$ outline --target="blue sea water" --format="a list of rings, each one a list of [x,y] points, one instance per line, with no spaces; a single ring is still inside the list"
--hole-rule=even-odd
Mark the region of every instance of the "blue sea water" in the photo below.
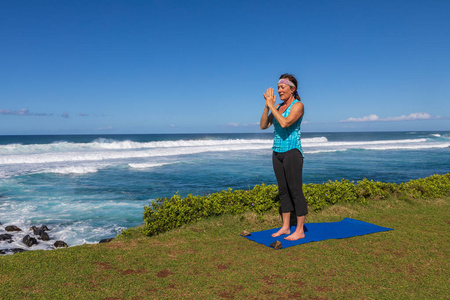
[[[54,240],[63,240],[70,246],[97,242],[102,239],[116,236],[122,229],[140,225],[143,221],[143,206],[160,197],[169,197],[178,192],[182,197],[188,194],[204,195],[229,188],[238,189],[248,189],[262,183],[272,184],[276,182],[271,163],[272,133],[254,134],[192,134],[170,135],[106,135],[0,136],[0,234],[5,233],[4,226],[15,225],[24,229],[45,224],[50,228],[49,235]],[[316,133],[303,133],[302,142],[305,155],[304,170],[304,183],[317,183],[345,179],[357,181],[366,178],[377,181],[400,182],[450,172],[450,132],[435,132]],[[15,234],[13,244],[0,240],[0,248],[24,247],[21,241],[26,232]],[[51,242],[40,242],[34,249],[52,249]]]

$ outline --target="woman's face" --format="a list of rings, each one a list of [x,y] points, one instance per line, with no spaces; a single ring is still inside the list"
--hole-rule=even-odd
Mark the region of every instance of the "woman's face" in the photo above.
[[[290,85],[283,84],[279,84],[278,87],[278,91],[280,98],[282,101],[286,101],[290,98],[293,93],[294,87],[288,86]]]

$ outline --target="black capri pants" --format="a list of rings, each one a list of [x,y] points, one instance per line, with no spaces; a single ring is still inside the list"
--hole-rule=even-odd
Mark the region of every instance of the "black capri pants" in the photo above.
[[[283,153],[273,152],[273,156],[272,158],[275,175],[277,179],[281,209],[282,213],[295,212],[296,216],[305,216],[308,212],[307,205],[305,197],[303,193],[302,184],[302,179],[303,157],[301,153],[298,149],[293,149]]]

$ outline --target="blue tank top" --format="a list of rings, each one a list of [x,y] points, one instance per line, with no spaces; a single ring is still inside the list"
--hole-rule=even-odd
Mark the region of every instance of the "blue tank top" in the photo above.
[[[301,134],[300,129],[303,116],[290,126],[286,128],[282,128],[281,126],[275,118],[273,118],[274,132],[274,141],[272,150],[279,153],[286,152],[293,149],[298,149],[301,153],[303,157],[303,153],[301,143]],[[289,114],[292,106],[296,103],[301,101],[294,100],[292,104],[281,115],[286,118]]]

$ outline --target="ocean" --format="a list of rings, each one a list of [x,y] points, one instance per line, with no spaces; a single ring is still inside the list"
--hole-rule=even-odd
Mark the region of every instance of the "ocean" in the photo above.
[[[29,250],[52,249],[52,243],[56,240],[63,240],[70,246],[98,242],[102,239],[114,237],[124,229],[142,224],[143,206],[160,197],[170,197],[178,192],[182,197],[188,194],[203,195],[227,189],[248,189],[262,183],[271,184],[277,183],[271,165],[271,149],[273,133],[253,134],[204,134],[94,135],[0,136],[0,234],[6,233],[6,225],[15,225],[26,231],[15,234],[12,242],[0,241],[0,249],[6,248],[23,247],[22,239],[29,227],[47,225],[52,242],[41,241]],[[345,179],[356,181],[364,179],[397,183],[450,172],[450,132],[437,132],[428,132],[302,133],[302,143],[305,156],[303,175],[304,183],[317,183]]]

